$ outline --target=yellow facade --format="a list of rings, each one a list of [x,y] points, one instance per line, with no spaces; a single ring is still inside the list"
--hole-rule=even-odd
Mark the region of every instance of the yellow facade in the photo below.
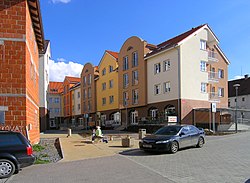
[[[116,52],[105,51],[105,52],[100,62],[99,67],[99,78],[96,82],[97,98],[97,111],[99,112],[116,109],[120,108],[118,103],[119,101],[118,94],[118,71],[117,73],[118,64],[116,56],[116,54],[111,54]],[[111,66],[113,69],[113,71],[110,70]],[[104,102],[104,98],[106,99],[106,103]],[[110,86],[110,82],[112,86],[111,88]],[[112,100],[112,95],[113,97],[113,103]],[[105,85],[107,86],[105,88],[104,84]]]

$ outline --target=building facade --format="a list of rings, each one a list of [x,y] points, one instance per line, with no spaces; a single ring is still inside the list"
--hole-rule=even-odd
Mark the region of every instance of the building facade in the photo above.
[[[45,40],[44,45],[44,50],[39,52],[39,99],[40,103],[39,108],[39,117],[40,127],[40,131],[43,132],[47,129],[49,123],[48,106],[48,99],[49,75],[49,61],[51,57],[50,41],[49,40]]]
[[[98,67],[99,71],[99,76],[96,80],[96,86],[97,94],[96,92],[97,104],[97,112],[100,123],[99,125],[106,126],[115,126],[120,125],[120,115],[119,106],[118,85],[118,53],[116,52],[106,50],[100,62]]]
[[[41,18],[40,5],[38,0],[13,0],[11,1],[2,1],[0,4],[0,63],[1,61],[0,68],[0,119],[1,129],[20,131],[30,140],[32,144],[39,142],[40,138],[39,115],[39,51],[44,50],[44,41],[42,21]]]
[[[75,84],[72,88],[71,86],[70,90],[72,95],[72,126],[82,126],[83,128],[83,119],[81,113],[81,92],[80,83]]]
[[[82,70],[81,77],[81,109],[83,118],[83,122],[85,125],[86,126],[95,126],[96,121],[96,83],[95,81],[99,75],[98,67],[94,66],[90,63],[86,63],[83,68]]]
[[[208,25],[201,25],[158,45],[156,49],[146,55],[145,59],[147,63],[148,101],[148,112],[151,119],[159,118],[169,122],[179,122],[187,124],[193,123],[193,109],[198,108],[210,108],[211,103],[216,103],[218,108],[227,108],[227,101],[228,97],[227,92],[227,82],[229,61],[219,47],[219,41]]]
[[[49,87],[48,100],[49,118],[49,124],[47,124],[46,130],[53,129],[58,129],[61,123],[63,123],[62,101],[63,83],[64,82],[49,82]]]

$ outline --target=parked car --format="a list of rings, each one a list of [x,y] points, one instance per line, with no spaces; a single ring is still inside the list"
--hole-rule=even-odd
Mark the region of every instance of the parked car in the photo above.
[[[0,178],[5,178],[9,177],[14,173],[18,173],[21,168],[31,165],[34,163],[35,159],[34,155],[32,153],[32,147],[29,142],[22,134],[18,132],[4,131],[0,131]]]
[[[170,125],[161,128],[151,135],[144,137],[139,143],[139,148],[145,151],[151,151],[166,152],[168,151],[172,153],[176,153],[178,150],[182,148],[195,146],[201,148],[205,142],[205,134],[203,129],[199,129],[196,127],[192,125]]]

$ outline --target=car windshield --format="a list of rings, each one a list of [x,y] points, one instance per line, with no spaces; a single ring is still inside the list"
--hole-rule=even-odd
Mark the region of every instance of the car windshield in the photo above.
[[[182,126],[169,126],[161,128],[154,133],[156,135],[175,135],[180,131],[181,127]]]

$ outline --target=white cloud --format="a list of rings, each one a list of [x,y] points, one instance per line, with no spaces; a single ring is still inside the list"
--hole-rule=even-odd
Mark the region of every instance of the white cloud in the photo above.
[[[71,0],[51,0],[51,2],[55,4],[58,3],[66,3],[64,4],[71,2]]]
[[[83,65],[70,61],[67,63],[65,62],[66,60],[62,58],[58,59],[58,62],[51,60],[49,62],[49,71],[50,77],[49,75],[50,81],[57,81],[61,82],[64,80],[65,76],[81,77],[80,76],[80,75],[82,71]],[[63,60],[65,61],[62,61]]]

